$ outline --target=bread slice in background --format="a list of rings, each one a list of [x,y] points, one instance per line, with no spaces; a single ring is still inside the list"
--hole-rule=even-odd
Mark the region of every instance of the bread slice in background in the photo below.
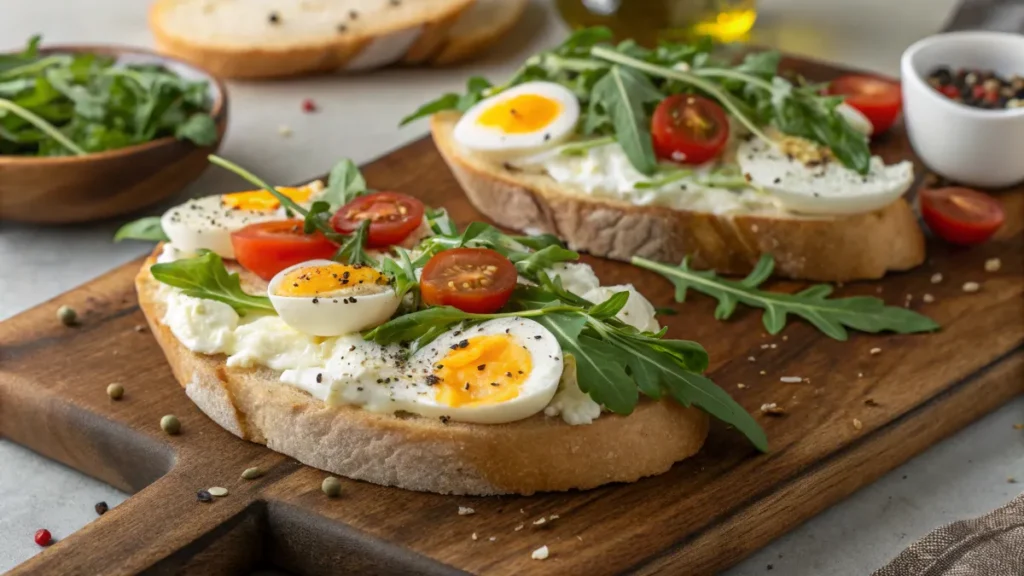
[[[520,19],[530,0],[475,0],[474,4],[460,16],[447,32],[443,42],[430,54],[424,59],[406,58],[407,63],[419,63],[425,61],[435,65],[448,65],[466,61],[478,56],[488,48],[504,38]]]
[[[422,59],[443,42],[449,29],[472,4],[474,0],[156,0],[149,13],[149,24],[160,52],[191,62],[215,75],[226,78],[268,78],[342,70],[368,69],[387,65],[407,59]]]
[[[460,116],[457,112],[442,112],[431,117],[431,128],[434,142],[474,206],[501,226],[533,233],[553,233],[566,241],[571,248],[599,256],[628,261],[634,255],[677,265],[687,255],[695,268],[712,269],[724,274],[747,274],[764,253],[775,258],[775,274],[782,277],[829,282],[879,278],[891,270],[906,270],[922,263],[925,256],[924,237],[912,209],[903,198],[875,212],[831,217],[809,217],[754,214],[718,214],[674,209],[662,206],[640,206],[614,199],[595,197],[561,185],[546,175],[523,172],[463,151],[453,138],[453,129]]]
[[[630,416],[605,414],[588,425],[569,426],[559,417],[548,417],[541,413],[520,421],[496,425],[449,422],[409,414],[399,415],[373,413],[354,406],[328,406],[300,389],[279,382],[280,373],[264,367],[227,367],[225,355],[202,355],[188,350],[161,321],[167,309],[159,296],[160,286],[148,270],[163,249],[159,245],[143,266],[135,280],[140,307],[175,376],[189,398],[219,426],[241,438],[261,444],[311,466],[354,479],[413,490],[450,494],[493,495],[586,489],[613,482],[630,482],[667,471],[673,464],[700,451],[709,430],[709,415],[694,407],[685,407],[671,400],[654,401],[643,398]],[[266,283],[230,262],[229,269],[240,274],[242,287],[250,293],[266,292]]]

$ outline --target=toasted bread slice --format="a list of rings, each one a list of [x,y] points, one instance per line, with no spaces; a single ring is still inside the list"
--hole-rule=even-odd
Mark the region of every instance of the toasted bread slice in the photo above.
[[[150,10],[149,23],[159,51],[193,63],[218,76],[229,78],[267,78],[342,70],[368,69],[387,65],[407,59],[421,59],[435,50],[462,12],[471,6],[473,0],[156,0]]]
[[[350,478],[413,490],[450,494],[490,495],[592,488],[610,482],[630,482],[666,471],[676,462],[699,452],[708,432],[709,418],[704,412],[668,401],[642,401],[628,417],[606,414],[588,425],[570,426],[560,419],[539,414],[522,421],[498,425],[444,423],[432,418],[374,413],[351,406],[330,406],[302,391],[279,382],[279,373],[266,368],[239,368],[226,366],[224,355],[201,355],[188,350],[161,321],[166,309],[158,294],[159,284],[148,271],[161,251],[159,246],[137,275],[136,285],[140,306],[176,377],[190,399],[217,424],[240,438],[256,442],[315,467]],[[255,294],[267,285],[250,273],[238,268],[244,289]]]
[[[634,255],[674,264],[689,256],[694,267],[712,269],[725,274],[747,274],[764,253],[775,257],[775,274],[790,278],[823,281],[843,281],[880,278],[889,270],[906,270],[922,263],[925,256],[924,237],[911,208],[903,198],[876,212],[832,217],[807,217],[754,214],[718,214],[674,209],[661,206],[639,206],[614,199],[600,198],[565,187],[546,175],[526,173],[465,151],[454,141],[453,130],[460,114],[446,111],[432,116],[431,127],[434,142],[473,205],[501,226],[536,233],[553,233],[566,241],[571,248],[627,262]]]
[[[474,58],[506,35],[519,20],[530,0],[475,0],[474,4],[460,15],[458,19],[448,31],[444,40],[426,60],[433,65],[450,65]],[[413,59],[406,62],[419,62]]]

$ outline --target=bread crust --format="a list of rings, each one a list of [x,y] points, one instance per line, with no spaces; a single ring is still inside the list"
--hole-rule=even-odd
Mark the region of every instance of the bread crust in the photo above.
[[[598,198],[565,188],[546,175],[523,173],[463,152],[451,136],[460,114],[446,111],[431,117],[431,131],[437,147],[474,206],[499,225],[514,229],[557,234],[572,248],[599,256],[628,261],[633,255],[677,265],[687,255],[695,268],[713,269],[724,274],[747,274],[764,253],[775,258],[775,274],[784,277],[829,282],[881,278],[888,270],[906,270],[922,263],[925,256],[924,238],[913,211],[903,198],[872,213],[821,218],[785,217],[754,214],[723,215],[675,209],[662,206],[639,206],[613,199]]]
[[[164,26],[164,14],[173,7],[173,0],[157,0],[150,8],[148,18],[158,51],[192,63],[218,77],[236,79],[263,79],[330,72],[343,69],[375,40],[417,26],[423,29],[404,55],[399,55],[394,61],[409,59],[418,60],[431,53],[444,41],[448,31],[463,11],[472,5],[473,0],[451,0],[427,16],[424,21],[417,23],[400,22],[390,27],[380,29],[370,35],[345,35],[283,46],[241,46],[196,42],[175,33]]]
[[[467,33],[458,34],[456,29],[450,30],[443,44],[438,47],[430,58],[430,63],[437,66],[447,66],[475,58],[492,45],[502,39],[517,23],[525,11],[528,0],[502,0],[505,4],[500,20],[492,20],[476,27]]]
[[[710,419],[704,412],[668,401],[643,400],[629,417],[605,414],[589,425],[573,426],[542,414],[517,422],[499,425],[483,425],[452,422],[446,424],[431,418],[379,414],[348,406],[332,407],[296,388],[278,382],[279,373],[262,367],[246,368],[227,367],[224,355],[203,355],[190,352],[161,321],[166,309],[157,296],[159,284],[148,271],[162,248],[158,247],[135,277],[140,306],[174,374],[190,399],[215,422],[240,438],[259,443],[314,467],[358,480],[419,491],[466,495],[531,494],[536,492],[586,489],[613,482],[630,482],[667,471],[674,463],[698,452],[707,434]]]

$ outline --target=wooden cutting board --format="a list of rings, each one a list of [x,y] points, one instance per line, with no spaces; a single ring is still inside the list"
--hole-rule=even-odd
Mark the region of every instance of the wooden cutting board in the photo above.
[[[685,305],[673,305],[670,283],[653,274],[621,263],[586,258],[605,284],[632,282],[658,306],[674,306],[680,314],[663,318],[671,337],[701,341],[712,357],[710,376],[760,419],[771,441],[771,454],[759,455],[736,433],[716,423],[702,452],[659,477],[589,491],[522,497],[473,498],[422,494],[345,480],[342,497],[328,500],[319,489],[325,474],[224,432],[192,405],[173,377],[150,333],[134,329],[144,324],[131,284],[140,262],[134,262],[0,324],[0,434],[135,496],[15,569],[11,574],[241,573],[256,567],[277,567],[294,573],[485,574],[704,574],[723,569],[1024,390],[1024,189],[1000,192],[1009,220],[995,241],[967,250],[931,243],[927,263],[916,270],[842,288],[839,295],[869,294],[928,313],[944,327],[930,335],[854,335],[847,343],[830,340],[798,320],[777,337],[765,335],[758,311],[744,310],[728,323],[713,320],[714,301],[694,294]],[[462,225],[480,217],[462,194],[429,140],[418,141],[368,165],[364,173],[372,186],[415,194],[430,204],[445,206]],[[891,161],[911,156],[905,136],[898,131],[878,143],[877,151]],[[821,64],[789,61],[788,67],[813,79],[829,79],[841,71]],[[79,310],[82,325],[68,329],[57,322],[54,311],[62,303]],[[173,438],[160,432],[159,418],[169,412],[180,417],[184,433]],[[209,504],[196,501],[195,491],[212,486],[225,486],[231,493]],[[117,380],[128,390],[119,403],[107,398],[104,387]],[[269,473],[256,481],[240,480],[241,471],[259,464]],[[758,407],[772,401],[786,408],[785,416],[761,416]],[[530,559],[531,550],[547,544],[552,556],[543,562]],[[984,261],[1001,257],[1001,271],[985,272]],[[965,293],[960,286],[969,280],[981,283],[978,293]],[[774,288],[793,292],[801,284],[781,281]],[[457,515],[459,505],[475,508],[474,515]],[[781,376],[800,376],[801,383],[780,383]],[[535,520],[559,516],[537,527]]]

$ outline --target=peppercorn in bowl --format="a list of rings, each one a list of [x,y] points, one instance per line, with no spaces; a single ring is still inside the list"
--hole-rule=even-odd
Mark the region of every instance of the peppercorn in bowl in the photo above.
[[[1024,164],[1021,160],[1021,152],[1024,148],[1024,36],[1007,33],[973,31],[934,35],[915,43],[904,52],[901,62],[901,71],[905,121],[909,137],[916,153],[929,168],[948,179],[969,185],[988,188],[1005,187],[1024,180]]]

